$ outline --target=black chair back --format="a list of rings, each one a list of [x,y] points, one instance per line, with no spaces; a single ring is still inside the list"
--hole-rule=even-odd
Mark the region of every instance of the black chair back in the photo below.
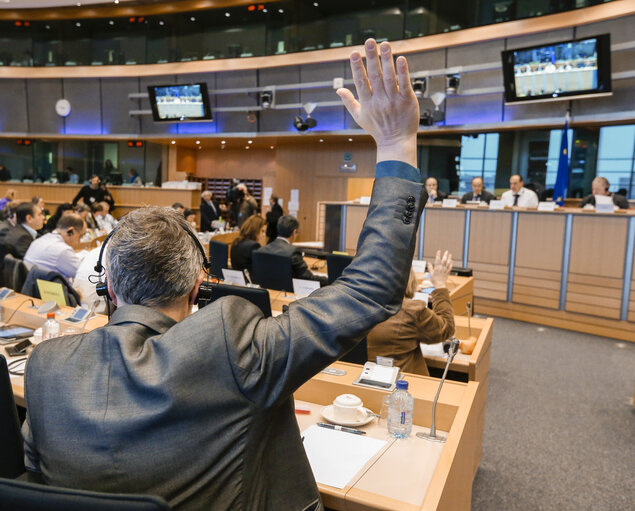
[[[351,351],[347,353],[339,359],[339,361],[357,364],[363,365],[369,360],[367,350],[367,340],[365,336]]]
[[[7,254],[4,259],[2,269],[2,281],[4,286],[12,289],[18,292],[21,290],[27,277],[28,271],[26,267],[21,259],[14,258],[11,254]]]
[[[466,267],[453,267],[451,271],[452,276],[453,275],[465,277],[471,277],[473,276],[473,272],[472,268]]]
[[[328,283],[331,284],[341,275],[343,271],[352,261],[353,257],[348,255],[334,254],[328,254],[326,257],[327,264],[328,278]]]
[[[81,300],[78,294],[61,274],[57,272],[42,269],[34,266],[29,271],[20,290],[22,294],[40,299],[41,297],[39,289],[37,285],[37,279],[42,280],[59,283],[62,285],[67,305],[73,307],[80,305]]]
[[[170,507],[165,500],[157,496],[128,494],[111,494],[49,486],[20,480],[0,479],[0,509],[16,511],[164,511],[170,511]]]
[[[223,278],[222,268],[228,268],[228,254],[229,250],[227,244],[219,241],[210,240],[209,245],[209,257],[211,264],[210,271],[211,275],[215,276],[221,279]]]
[[[257,250],[252,253],[252,281],[261,286],[268,289],[279,290],[293,292],[292,274],[291,257],[264,252]]]
[[[25,472],[23,445],[23,440],[20,431],[20,425],[18,417],[6,360],[3,355],[0,355],[0,473],[0,477],[11,478],[15,478]]]

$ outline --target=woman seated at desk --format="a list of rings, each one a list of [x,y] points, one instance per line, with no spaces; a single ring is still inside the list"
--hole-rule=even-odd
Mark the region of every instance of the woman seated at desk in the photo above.
[[[266,244],[266,228],[265,221],[260,215],[251,215],[243,224],[240,229],[239,236],[233,241],[230,253],[232,269],[241,271],[247,269],[251,274],[252,268],[252,255],[253,251]]]
[[[451,337],[455,332],[454,311],[446,285],[452,266],[452,256],[446,251],[442,258],[439,250],[436,255],[434,266],[430,264],[430,280],[435,288],[430,297],[433,309],[429,309],[424,301],[412,299],[417,289],[417,283],[414,271],[410,269],[410,275],[401,310],[394,316],[373,328],[367,337],[368,360],[375,361],[377,356],[390,357],[394,359],[394,365],[399,367],[404,372],[422,375],[429,375],[428,369],[420,349],[420,343],[432,344],[444,341]]]

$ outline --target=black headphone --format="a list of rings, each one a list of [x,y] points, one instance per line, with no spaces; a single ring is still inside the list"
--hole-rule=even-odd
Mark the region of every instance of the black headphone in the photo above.
[[[104,240],[100,250],[98,260],[94,268],[97,275],[91,276],[97,279],[95,283],[96,289],[96,294],[101,297],[105,297],[107,308],[108,318],[110,321],[110,296],[108,292],[108,288],[107,279],[105,278],[105,269],[102,263],[102,259],[104,254],[106,245],[116,231],[118,229],[113,229]],[[195,245],[201,253],[203,260],[203,271],[209,276],[209,272],[211,267],[211,263],[205,254],[203,247],[196,235],[188,228],[182,226],[184,230],[192,239]]]

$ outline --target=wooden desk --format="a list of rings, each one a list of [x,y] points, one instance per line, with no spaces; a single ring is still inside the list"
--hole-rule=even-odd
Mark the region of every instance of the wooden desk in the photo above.
[[[20,325],[34,329],[41,327],[46,320],[46,314],[38,314],[37,309],[31,308],[29,300],[33,300],[36,307],[44,303],[42,300],[25,296],[26,295],[16,294],[0,302],[3,320],[9,319],[12,313],[17,310],[11,319],[10,323]],[[25,407],[24,394],[24,387],[23,378],[18,376],[11,376],[12,386],[16,404]],[[56,317],[60,324],[62,334],[68,328],[75,328],[81,330],[83,323],[73,324],[65,322],[62,318],[67,317],[69,313],[73,311],[73,307],[62,307],[56,313]],[[97,314],[87,321],[85,330],[89,331],[99,327],[104,326],[107,322],[107,317],[102,315]],[[5,355],[4,347],[0,347]],[[11,357],[6,357],[9,362]]]
[[[349,511],[393,510],[470,510],[472,483],[479,462],[482,440],[482,426],[478,423],[485,405],[485,396],[478,382],[465,383],[446,381],[437,406],[437,432],[448,432],[446,444],[434,443],[415,437],[417,431],[429,431],[433,399],[438,387],[439,379],[406,374],[405,378],[410,384],[410,391],[415,399],[413,431],[408,439],[396,440],[389,437],[384,425],[378,426],[376,421],[362,428],[370,437],[388,440],[387,444],[342,490],[318,484],[325,506],[335,509]],[[334,376],[320,373],[302,386],[295,394],[296,400],[312,403],[310,415],[297,415],[301,431],[321,420],[319,410],[343,393],[353,393],[361,398],[365,406],[375,412],[379,412],[381,401],[386,392],[352,385],[352,381],[361,373],[361,366],[338,362],[331,366],[346,370],[346,376]]]
[[[635,342],[635,209],[617,211],[613,214],[603,214],[577,208],[562,208],[554,212],[543,212],[522,208],[495,210],[473,206],[450,208],[433,206],[424,208],[417,243],[417,259],[430,259],[438,249],[448,249],[459,264],[473,269],[476,280],[474,289],[477,312]],[[333,203],[331,209],[345,208],[356,211],[355,215],[347,215],[343,234],[337,239],[346,240],[345,248],[355,247],[367,206]],[[332,248],[326,243],[329,233],[320,232],[317,239],[325,239],[325,248]],[[321,203],[328,217],[330,203]],[[320,226],[330,225],[327,217]]]

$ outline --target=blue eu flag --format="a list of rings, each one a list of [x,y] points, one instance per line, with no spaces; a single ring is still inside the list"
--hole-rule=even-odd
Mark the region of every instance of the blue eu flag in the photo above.
[[[561,143],[556,181],[554,189],[553,200],[560,206],[562,206],[567,195],[569,176],[568,140],[568,123],[566,120],[562,136]]]

